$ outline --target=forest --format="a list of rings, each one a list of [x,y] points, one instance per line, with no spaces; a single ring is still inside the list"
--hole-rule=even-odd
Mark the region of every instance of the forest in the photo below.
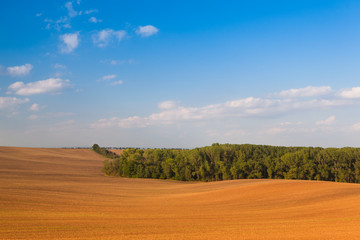
[[[354,183],[360,183],[360,148],[351,148],[289,147],[244,144],[240,145],[232,144],[220,144],[216,143],[210,146],[192,149],[144,149],[128,148],[124,150],[120,156],[96,144],[91,147],[94,151],[108,158],[104,161],[102,170],[105,175],[135,178],[144,178],[167,179],[186,181],[216,181],[236,179],[290,179],[319,180]]]

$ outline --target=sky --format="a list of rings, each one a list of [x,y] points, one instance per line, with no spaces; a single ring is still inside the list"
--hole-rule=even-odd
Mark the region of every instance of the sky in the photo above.
[[[14,0],[2,2],[0,15],[0,145],[32,147],[89,147],[96,143],[102,146],[155,148],[193,148],[219,143],[279,145],[283,146],[360,147],[360,2],[348,0],[326,0],[262,1],[258,0],[228,1],[98,1],[92,0],[56,1],[36,1]]]

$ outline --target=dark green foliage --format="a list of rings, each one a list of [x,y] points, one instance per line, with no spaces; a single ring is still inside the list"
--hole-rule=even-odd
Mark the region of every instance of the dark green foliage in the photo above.
[[[95,144],[92,146],[92,150],[108,158],[112,158],[112,159],[117,157],[119,156],[115,154],[115,153],[108,150],[104,148],[100,148],[98,144]]]
[[[214,144],[211,146],[189,150],[173,149],[146,149],[146,150],[130,148],[124,150],[120,157],[96,144],[91,148],[96,152],[112,159],[106,160],[104,162],[103,172],[107,175],[140,178],[171,179],[185,181],[213,181],[237,179],[249,179],[262,178],[285,179],[322,180],[355,183],[360,183],[360,148],[343,148],[339,149],[331,148],[295,147],[279,147],[260,145],[254,145],[246,144],[242,145],[224,144]]]

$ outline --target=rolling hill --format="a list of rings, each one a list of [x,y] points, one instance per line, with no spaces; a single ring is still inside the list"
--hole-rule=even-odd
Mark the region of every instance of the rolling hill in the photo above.
[[[182,182],[167,180],[118,178],[104,176],[101,172],[103,158],[91,150],[83,149],[57,149],[0,147],[0,239],[357,239],[360,235],[360,185],[356,184],[314,181],[286,180],[239,180],[215,182]]]

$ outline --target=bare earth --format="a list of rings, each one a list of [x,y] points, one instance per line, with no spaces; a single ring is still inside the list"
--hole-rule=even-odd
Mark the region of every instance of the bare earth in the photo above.
[[[100,170],[104,159],[90,150],[20,148],[0,147],[0,239],[360,239],[360,185],[328,182],[273,180],[241,180],[206,183],[195,183],[142,179],[111,178],[103,176]]]

